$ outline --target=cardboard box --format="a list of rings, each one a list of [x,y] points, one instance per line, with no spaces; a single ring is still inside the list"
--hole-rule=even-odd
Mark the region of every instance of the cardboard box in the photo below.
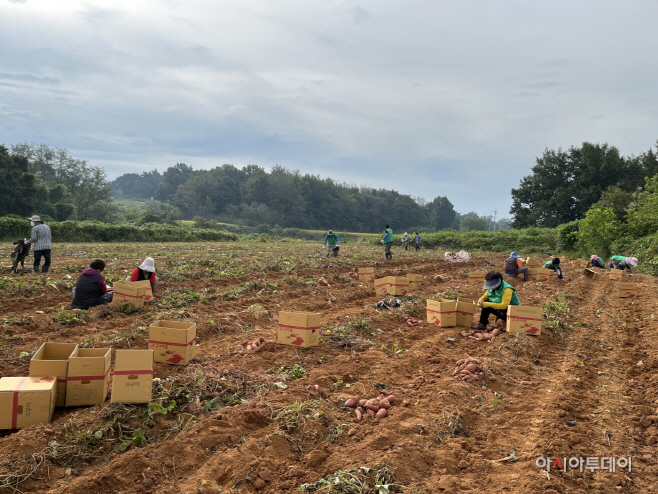
[[[407,278],[392,276],[382,278],[375,280],[375,287],[377,296],[385,296],[389,295],[394,296],[399,296],[406,295],[409,291],[409,281]]]
[[[111,348],[78,348],[72,354],[69,360],[66,387],[66,406],[81,406],[102,404],[106,399],[109,389],[110,381],[109,377],[111,365]]]
[[[0,429],[20,429],[42,423],[46,424],[50,422],[55,406],[57,391],[57,376],[41,376],[39,377],[4,377],[0,379]]]
[[[509,305],[507,313],[507,332],[514,333],[521,333],[537,335],[541,335],[542,319],[542,308],[540,307],[521,306]]]
[[[457,301],[453,300],[439,299],[427,299],[427,321],[430,323],[440,327],[451,327],[457,325],[456,318],[457,320]]]
[[[456,326],[470,327],[472,326],[475,307],[476,302],[474,300],[458,298],[456,305]]]
[[[411,289],[412,289],[419,286],[423,281],[423,275],[415,274],[409,274],[405,276],[409,281],[410,290]]]
[[[137,287],[141,287],[145,288],[144,301],[145,302],[149,302],[153,300],[153,294],[151,286],[151,282],[148,280],[143,280],[141,281],[132,282],[127,282],[125,283],[133,285]]]
[[[363,268],[358,268],[359,278],[359,280],[363,282],[367,282],[374,281],[375,279],[375,268],[373,267],[367,267]]]
[[[618,286],[619,294],[619,298],[633,298],[637,297],[638,293],[637,284],[636,282],[620,282]]]
[[[114,305],[119,305],[130,304],[137,308],[143,307],[147,290],[142,286],[137,286],[133,284],[135,282],[128,282],[128,283],[116,281],[112,288],[114,292],[112,303]]]
[[[552,269],[546,268],[529,268],[529,280],[534,281],[550,281],[551,277],[556,273]]]
[[[277,342],[281,344],[291,345],[303,347],[309,347],[318,346],[319,342],[319,335],[321,324],[321,314],[317,313],[293,312],[283,311],[279,313],[279,325],[277,331]]]
[[[154,350],[154,361],[173,364],[186,365],[194,358],[195,354],[196,330],[196,324],[189,322],[159,321],[149,326],[149,349]]]
[[[53,376],[57,377],[56,401],[56,406],[65,406],[66,398],[67,375],[68,371],[69,357],[78,349],[78,345],[73,343],[61,343],[45,342],[34,355],[30,362],[29,377]]]
[[[469,284],[478,285],[483,285],[485,281],[485,277],[486,273],[484,272],[471,272],[469,273],[468,282]]]
[[[583,275],[588,278],[592,280],[598,280],[602,279],[603,274],[590,269],[584,269],[583,271]]]
[[[528,257],[525,261],[527,267],[532,268],[537,268],[541,267],[544,263],[542,263],[541,259]]]
[[[571,266],[581,268],[585,268],[591,265],[591,261],[590,261],[583,259],[579,259],[571,261]]]
[[[116,350],[115,359],[115,367],[112,378],[112,384],[111,403],[146,403],[150,401],[152,396],[152,387],[154,354],[154,350]]]
[[[610,271],[609,275],[609,279],[613,281],[624,281],[626,278],[626,274],[624,270],[614,269],[614,268]]]

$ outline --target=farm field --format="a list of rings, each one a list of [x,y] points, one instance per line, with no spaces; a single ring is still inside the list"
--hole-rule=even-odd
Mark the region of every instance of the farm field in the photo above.
[[[388,486],[388,492],[422,493],[491,492],[529,493],[614,492],[650,492],[658,489],[657,302],[655,277],[633,274],[640,292],[636,299],[618,298],[615,281],[592,281],[581,276],[578,269],[565,266],[565,281],[531,282],[512,281],[523,304],[545,307],[541,336],[503,333],[488,344],[461,336],[461,327],[408,326],[404,314],[426,321],[425,298],[438,294],[478,299],[482,288],[466,283],[469,271],[490,269],[489,262],[500,267],[507,255],[484,253],[467,263],[445,263],[442,251],[406,252],[394,246],[394,260],[385,263],[383,249],[359,243],[343,243],[340,257],[326,260],[318,242],[106,244],[55,244],[51,273],[9,275],[9,255],[3,258],[4,273],[0,276],[0,376],[26,376],[32,352],[45,341],[78,343],[81,347],[148,348],[148,326],[158,320],[190,320],[197,323],[196,358],[186,367],[155,363],[153,399],[149,406],[112,404],[92,407],[57,408],[51,424],[0,433],[0,490],[59,493],[275,493],[316,492],[375,493],[375,481]],[[70,311],[71,290],[78,275],[94,257],[106,260],[108,282],[122,279],[148,255],[155,257],[160,282],[154,301],[134,311],[108,305],[85,312]],[[269,344],[255,354],[242,350],[238,343],[258,338],[275,339],[279,310],[322,313],[321,345],[309,349]],[[347,274],[372,265],[378,278],[393,270],[424,275],[424,281],[400,307],[389,311],[372,308],[380,299],[372,286]],[[631,457],[633,471],[541,470],[536,465],[537,457]],[[354,409],[343,406],[349,397],[378,398],[381,389],[396,396],[386,418],[366,417],[356,423]],[[495,379],[482,386],[451,377],[457,361],[469,355],[485,363]],[[12,244],[2,243],[0,252],[11,252]]]

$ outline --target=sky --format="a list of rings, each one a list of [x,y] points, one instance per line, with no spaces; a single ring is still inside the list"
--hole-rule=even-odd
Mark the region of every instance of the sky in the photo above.
[[[367,1],[297,0],[112,0],[0,0],[0,145],[35,142],[68,149],[75,157],[105,168],[111,180],[124,173],[163,170],[180,162],[204,170],[227,163],[240,167],[254,163],[267,169],[278,165],[356,185],[390,189],[429,200],[446,195],[458,211],[509,216],[511,193],[545,150],[579,146],[585,141],[615,145],[623,155],[636,155],[655,146],[658,138],[658,68],[653,53],[658,45],[658,1],[569,1],[371,0]]]

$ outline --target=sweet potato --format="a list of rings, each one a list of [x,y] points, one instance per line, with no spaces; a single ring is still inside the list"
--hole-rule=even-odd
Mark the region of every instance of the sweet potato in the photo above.
[[[355,434],[357,433],[356,429],[351,429],[348,431],[348,435],[351,436],[357,435]]]
[[[356,407],[356,406],[359,401],[360,397],[358,396],[351,398],[346,401],[345,404],[346,407]]]
[[[360,399],[362,400],[359,400],[358,405],[361,407],[365,406],[365,404],[366,404],[368,400],[364,399]]]
[[[391,406],[395,400],[395,395],[389,395],[383,400],[381,401],[385,401],[388,402]]]
[[[246,348],[247,350],[247,351],[251,352],[253,347],[252,346],[251,344],[248,344]]]
[[[375,412],[379,411],[380,409],[380,407],[376,405],[372,405],[366,404],[365,407],[367,410],[371,410]]]
[[[375,417],[375,411],[369,409],[365,411],[367,412],[367,414],[373,417]]]
[[[391,406],[389,402],[385,400],[383,400],[380,404],[380,408],[387,409],[389,409]]]
[[[261,336],[258,341],[261,343],[265,342],[265,338]]]
[[[387,410],[385,409],[380,409],[376,414],[376,418],[381,419],[387,416]]]
[[[355,421],[359,422],[362,418],[363,409],[361,409],[360,407],[355,410],[355,417],[356,415]]]
[[[238,346],[245,347],[249,344],[249,340],[245,340],[238,344],[240,345]]]
[[[461,365],[465,363],[465,359],[461,359],[456,362],[457,365]]]

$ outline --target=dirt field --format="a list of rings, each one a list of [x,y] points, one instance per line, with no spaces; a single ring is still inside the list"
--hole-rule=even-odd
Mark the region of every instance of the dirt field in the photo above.
[[[0,346],[0,376],[27,376],[31,353],[45,341],[74,342],[86,347],[147,348],[148,325],[162,318],[197,322],[196,358],[187,368],[156,363],[153,405],[147,406],[110,405],[56,409],[52,424],[15,431],[0,431],[0,489],[60,493],[210,493],[375,492],[375,478],[392,492],[419,493],[455,492],[566,493],[649,492],[658,488],[656,359],[656,279],[636,274],[638,299],[618,299],[615,281],[589,281],[567,266],[565,281],[514,283],[523,305],[546,305],[541,336],[503,334],[486,344],[459,335],[465,328],[409,327],[402,317],[405,313],[425,321],[425,298],[438,293],[477,299],[481,290],[464,282],[468,272],[492,261],[499,267],[506,256],[493,253],[464,264],[445,263],[442,251],[404,252],[395,247],[393,262],[385,262],[382,250],[348,243],[337,260],[320,257],[319,243],[159,244],[150,251],[132,244],[62,245],[55,249],[53,270],[47,275],[30,274],[0,277],[0,309],[3,325]],[[108,279],[121,279],[148,254],[154,255],[161,281],[154,304],[128,314],[115,307],[70,313],[70,290],[83,267],[95,256],[108,261]],[[239,342],[261,336],[274,339],[279,310],[310,311],[322,313],[322,344],[312,349],[270,345],[255,353],[240,351]],[[379,300],[372,286],[347,276],[358,267],[375,266],[378,277],[388,270],[422,274],[425,279],[409,303],[391,311],[372,309]],[[536,457],[631,457],[632,471],[542,470],[536,466]],[[379,397],[380,389],[397,397],[386,418],[355,421],[354,409],[343,406],[349,396]],[[457,361],[468,354],[486,363],[494,380],[486,385],[462,382],[451,376]],[[0,244],[1,252],[11,252],[10,245]]]

